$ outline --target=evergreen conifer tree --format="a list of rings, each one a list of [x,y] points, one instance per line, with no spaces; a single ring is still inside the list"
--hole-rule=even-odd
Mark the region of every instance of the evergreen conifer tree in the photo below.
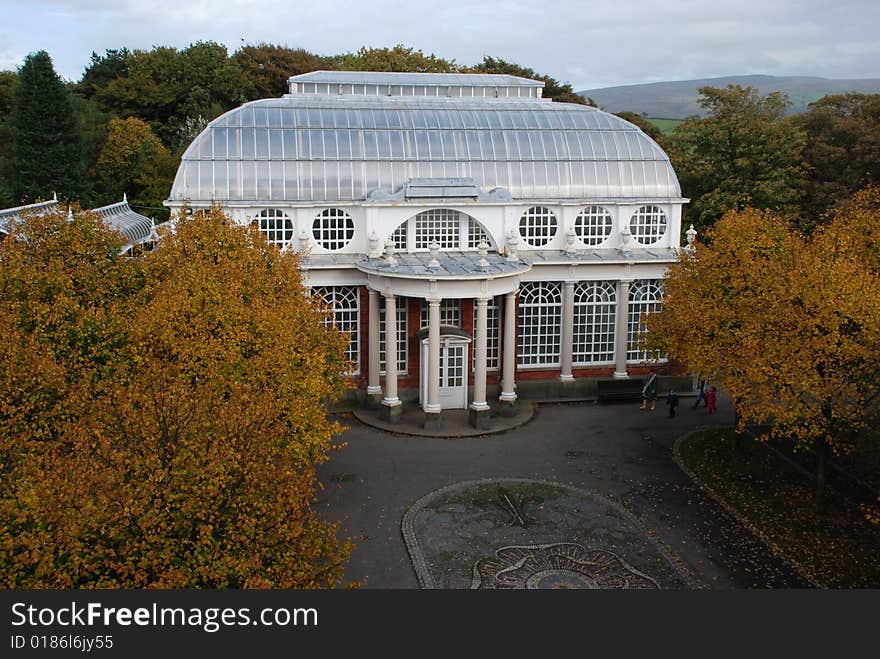
[[[68,90],[54,70],[50,56],[43,50],[27,56],[19,72],[19,83],[14,90],[10,120],[12,136],[15,194],[19,201],[28,202],[46,198],[56,190],[60,196],[73,197],[79,194],[81,183],[80,137]]]

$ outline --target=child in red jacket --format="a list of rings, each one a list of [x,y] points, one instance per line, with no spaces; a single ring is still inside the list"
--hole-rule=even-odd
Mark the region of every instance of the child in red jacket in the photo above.
[[[717,397],[717,390],[715,386],[712,386],[706,394],[706,402],[709,414],[713,413],[717,411],[716,405]]]

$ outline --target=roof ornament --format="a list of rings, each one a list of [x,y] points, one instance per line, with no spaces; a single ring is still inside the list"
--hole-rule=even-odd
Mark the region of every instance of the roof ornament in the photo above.
[[[304,227],[301,231],[299,235],[299,247],[303,258],[308,258],[310,254],[311,250],[311,243],[310,243],[308,231]]]
[[[481,258],[480,259],[477,264],[481,269],[488,269],[489,265],[490,265],[488,261],[485,257],[488,255],[488,251],[489,245],[485,240],[481,240],[478,246],[478,253]]]
[[[68,209],[67,220],[69,221],[73,221],[74,217],[72,210],[72,206],[68,205]]]
[[[53,196],[52,200],[56,202],[58,201],[57,194],[57,192],[53,191]]]
[[[517,254],[517,249],[519,241],[516,230],[512,227],[507,234],[506,242],[507,260],[511,262],[515,262],[519,261]]]
[[[629,223],[624,223],[620,231],[621,237],[621,244],[619,250],[625,255],[630,254],[634,245],[634,240],[630,228]]]
[[[428,264],[428,268],[439,268],[440,264],[438,258],[440,250],[440,245],[436,241],[432,241],[429,246],[430,253],[432,257]]]
[[[385,263],[391,267],[395,267],[398,262],[394,255],[395,251],[395,247],[393,239],[388,238],[385,243]]]
[[[369,239],[369,254],[370,258],[379,258],[381,255],[380,242],[380,238],[375,229],[369,234],[368,241]]]
[[[127,195],[125,191],[123,194],[123,203],[127,203]]]
[[[695,244],[695,240],[698,233],[694,228],[693,224],[691,224],[689,229],[685,232],[687,241],[687,245],[684,250],[689,254],[693,254],[696,248]]]
[[[566,244],[565,249],[566,254],[570,256],[575,255],[576,251],[576,247],[577,237],[573,226],[569,226],[566,232],[565,237]]]

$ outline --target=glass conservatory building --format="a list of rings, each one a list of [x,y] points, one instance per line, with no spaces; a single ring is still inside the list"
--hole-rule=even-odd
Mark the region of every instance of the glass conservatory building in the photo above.
[[[659,304],[664,272],[678,250],[683,197],[667,155],[635,125],[591,107],[553,102],[542,97],[542,82],[504,75],[317,72],[291,77],[289,95],[248,103],[212,121],[185,152],[167,206],[198,209],[219,202],[241,223],[257,223],[272,244],[302,251],[305,283],[325,299],[338,326],[350,334],[349,354],[356,379],[392,421],[399,415],[402,401],[419,401],[429,427],[438,425],[442,409],[469,408],[473,425],[484,427],[492,403],[506,411],[517,400],[517,389],[537,380],[573,391],[579,384],[602,377],[625,378],[645,367],[647,357],[638,345],[642,314]]]

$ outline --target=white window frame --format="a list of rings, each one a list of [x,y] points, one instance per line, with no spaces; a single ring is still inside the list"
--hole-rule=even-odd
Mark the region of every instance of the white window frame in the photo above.
[[[261,232],[265,237],[268,243],[277,246],[281,249],[285,248],[293,241],[294,235],[294,224],[290,217],[282,210],[275,208],[266,208],[258,212],[253,218],[252,222],[256,224]]]
[[[398,364],[398,375],[404,375],[408,373],[408,360],[409,354],[408,347],[408,297],[397,297],[396,300]],[[381,304],[379,310],[380,357],[380,375],[384,375],[386,371],[386,320],[385,305]]]
[[[583,208],[574,220],[574,230],[577,237],[584,245],[594,247],[605,243],[612,233],[613,227],[613,217],[609,210],[602,206],[594,205]]]
[[[548,207],[536,206],[527,210],[520,218],[518,226],[520,236],[525,243],[532,247],[545,247],[555,238],[558,228],[558,221],[556,215]]]
[[[432,240],[437,239],[441,251],[475,251],[479,249],[479,244],[485,240],[491,251],[493,243],[490,234],[480,222],[466,213],[448,208],[434,208],[419,213],[400,224],[390,235],[396,251],[404,252],[428,252]],[[433,232],[429,229],[432,221],[442,222],[443,226],[436,226]],[[447,236],[442,235],[444,229],[448,230]]]
[[[331,318],[326,319],[327,324],[331,322],[341,331],[349,334],[350,339],[344,355],[353,365],[351,375],[360,375],[360,291],[358,286],[321,286],[312,288],[312,293],[321,297],[331,314]]]
[[[462,327],[462,317],[461,300],[453,298],[446,298],[440,301],[440,326]],[[426,300],[422,298],[420,312],[420,329],[424,329],[428,327],[429,317],[429,306]]]
[[[663,284],[663,279],[652,279],[648,280],[635,280],[630,286],[627,331],[627,363],[639,363],[649,361],[666,361],[657,353],[649,353],[641,347],[647,330],[643,321],[643,316],[658,311],[662,302]]]
[[[328,208],[321,211],[314,219],[312,225],[312,233],[315,244],[328,251],[338,251],[344,249],[352,242],[355,232],[354,222],[350,215],[344,210],[339,208]]]
[[[500,297],[494,297],[488,300],[487,309],[487,354],[486,359],[488,371],[495,371],[500,370],[500,353],[501,349],[500,332],[501,313],[500,312]],[[472,359],[472,369],[476,369],[476,354],[475,350],[477,327],[477,301],[474,301],[473,320],[473,327],[474,347]]]
[[[617,313],[616,286],[614,282],[606,281],[593,281],[577,283],[574,293],[574,317],[572,357],[574,365],[589,365],[614,363],[614,356],[616,336],[616,317]]]
[[[561,367],[562,303],[562,282],[522,282],[520,289],[517,340],[518,366],[525,368],[546,368]]]
[[[644,205],[634,212],[630,219],[630,231],[633,237],[639,244],[647,246],[655,244],[665,236],[668,225],[668,219],[663,209],[655,205]]]

